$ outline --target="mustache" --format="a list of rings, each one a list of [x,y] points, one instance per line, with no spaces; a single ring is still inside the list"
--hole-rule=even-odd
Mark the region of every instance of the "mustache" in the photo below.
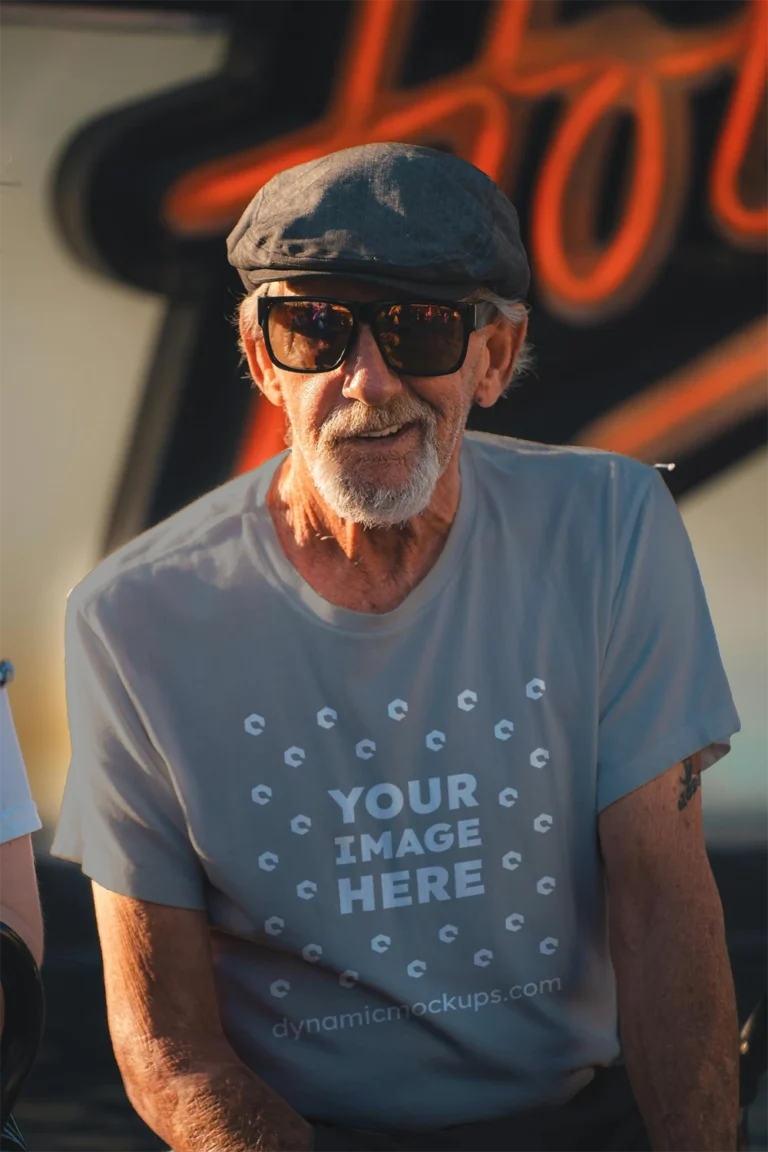
[[[437,417],[433,408],[424,401],[409,397],[397,397],[385,407],[375,408],[361,404],[337,409],[328,416],[323,424],[319,440],[326,444],[332,443],[364,433],[381,431],[394,425],[421,423],[430,428],[435,426]]]

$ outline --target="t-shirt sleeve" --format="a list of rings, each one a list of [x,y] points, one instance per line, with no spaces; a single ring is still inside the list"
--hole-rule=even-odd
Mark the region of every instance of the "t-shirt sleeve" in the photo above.
[[[37,808],[32,796],[6,690],[0,688],[0,843],[5,843],[36,831],[42,827]]]
[[[618,515],[613,600],[601,677],[598,746],[598,812],[699,750],[706,769],[730,750],[730,736],[740,728],[720,654],[699,571],[682,518],[662,478],[656,472],[642,473],[645,485]]]
[[[107,639],[70,597],[67,608],[65,650],[68,713],[72,754],[61,811],[51,854],[80,864],[84,872],[100,886],[120,894],[171,906],[199,909],[206,907],[203,871],[188,834],[184,813],[167,764],[156,749],[141,719],[140,706],[121,675]]]

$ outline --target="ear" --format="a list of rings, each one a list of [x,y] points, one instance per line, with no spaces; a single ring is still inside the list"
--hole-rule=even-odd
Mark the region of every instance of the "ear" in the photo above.
[[[486,367],[475,388],[474,399],[480,407],[492,407],[507,387],[513,375],[514,367],[526,337],[528,321],[527,314],[517,323],[513,323],[500,316],[488,328],[485,347]]]
[[[239,315],[239,330],[250,373],[255,385],[271,403],[279,407],[283,407],[282,394],[279,382],[273,365],[268,355],[261,336],[254,336],[253,329],[246,319],[241,308]]]

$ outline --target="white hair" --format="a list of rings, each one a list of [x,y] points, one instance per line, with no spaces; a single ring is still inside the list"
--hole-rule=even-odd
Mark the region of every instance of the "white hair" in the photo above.
[[[259,334],[258,309],[258,297],[268,295],[275,282],[266,282],[261,284],[240,300],[236,316],[236,320],[245,326],[255,340]],[[246,347],[241,333],[238,341],[238,345],[244,362],[246,358]]]
[[[464,299],[464,302],[475,303],[488,303],[493,305],[499,314],[516,329],[524,322],[528,314],[528,308],[522,301],[507,299],[486,288],[480,288]],[[535,364],[535,355],[531,343],[526,339],[523,343],[516,359],[511,379],[504,390],[503,395],[507,393],[517,378],[531,371]]]

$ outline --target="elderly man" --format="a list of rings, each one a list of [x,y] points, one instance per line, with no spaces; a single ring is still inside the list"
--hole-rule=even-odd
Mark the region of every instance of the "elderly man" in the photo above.
[[[155,527],[102,563],[69,597],[67,647],[72,763],[54,852],[79,863],[93,881],[111,1032],[128,1095],[140,1115],[177,1152],[307,1149],[733,1149],[737,1137],[737,1022],[720,905],[702,841],[700,772],[725,754],[738,725],[689,541],[664,483],[652,468],[609,454],[464,433],[471,405],[492,406],[508,387],[525,342],[528,271],[514,209],[501,191],[471,164],[427,148],[385,143],[343,151],[279,174],[258,193],[229,239],[229,256],[249,291],[240,308],[241,341],[255,384],[286,413],[292,448]]]

